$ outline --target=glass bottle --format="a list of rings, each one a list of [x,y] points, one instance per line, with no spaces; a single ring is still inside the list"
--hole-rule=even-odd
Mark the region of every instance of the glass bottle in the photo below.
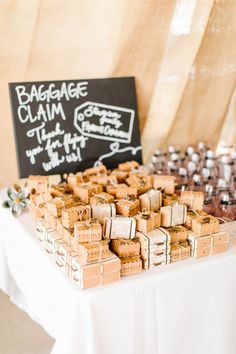
[[[230,203],[229,197],[230,196],[225,194],[220,202],[220,218],[227,222],[233,221],[235,217],[234,212],[234,208],[232,203]]]
[[[201,176],[198,174],[194,174],[192,178],[192,181],[190,185],[189,184],[190,190],[197,191],[203,191],[203,187],[201,181]]]
[[[179,195],[181,194],[181,191],[183,191],[187,189],[188,183],[187,170],[185,168],[181,167],[180,167],[178,171],[178,175],[176,181],[176,185],[177,183],[175,190],[176,190],[176,194]]]

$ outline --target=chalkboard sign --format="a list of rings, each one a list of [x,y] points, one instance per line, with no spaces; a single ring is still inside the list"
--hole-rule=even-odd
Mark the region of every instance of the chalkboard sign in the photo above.
[[[19,174],[21,178],[38,174],[45,175],[79,171],[103,162],[110,168],[115,167],[118,163],[134,159],[141,163],[142,161],[134,77],[121,78],[36,82],[9,83],[16,144],[18,159]]]

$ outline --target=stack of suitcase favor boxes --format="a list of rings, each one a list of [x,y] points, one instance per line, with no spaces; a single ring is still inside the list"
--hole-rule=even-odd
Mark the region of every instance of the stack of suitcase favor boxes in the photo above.
[[[57,265],[77,284],[82,288],[87,288],[104,284],[119,280],[121,276],[136,274],[153,267],[183,260],[191,256],[197,258],[226,251],[228,243],[228,234],[220,231],[219,220],[203,212],[203,192],[185,191],[179,197],[175,193],[175,178],[171,176],[147,175],[136,162],[130,162],[120,164],[118,169],[107,171],[104,165],[86,170],[82,173],[70,174],[66,182],[56,185],[50,185],[46,176],[30,176],[28,180],[29,189],[32,190],[30,211],[37,221],[36,226],[37,235],[47,253],[53,257]]]

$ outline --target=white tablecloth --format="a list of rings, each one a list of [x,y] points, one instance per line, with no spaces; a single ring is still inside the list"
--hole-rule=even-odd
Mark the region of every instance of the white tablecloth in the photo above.
[[[11,296],[13,302],[23,309],[55,339],[52,354],[236,354],[236,254],[233,248],[223,254],[198,260],[191,259],[145,272],[139,275],[125,278],[119,282],[88,290],[79,290],[60,270],[38,244],[34,236],[34,227],[29,215],[25,213],[17,219],[12,216],[9,210],[0,207],[0,288]],[[5,195],[5,191],[1,191],[0,198]]]

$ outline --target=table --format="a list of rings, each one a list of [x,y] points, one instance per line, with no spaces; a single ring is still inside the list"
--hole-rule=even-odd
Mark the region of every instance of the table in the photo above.
[[[25,311],[49,333],[56,340],[51,354],[236,354],[236,251],[232,247],[223,254],[197,260],[192,259],[147,271],[135,276],[126,277],[119,282],[92,289],[80,290],[61,272],[50,257],[40,247],[34,235],[34,225],[27,211],[17,219],[12,216],[9,210],[0,207],[0,288],[11,296],[12,301]],[[0,200],[6,197],[3,189],[0,193]]]

